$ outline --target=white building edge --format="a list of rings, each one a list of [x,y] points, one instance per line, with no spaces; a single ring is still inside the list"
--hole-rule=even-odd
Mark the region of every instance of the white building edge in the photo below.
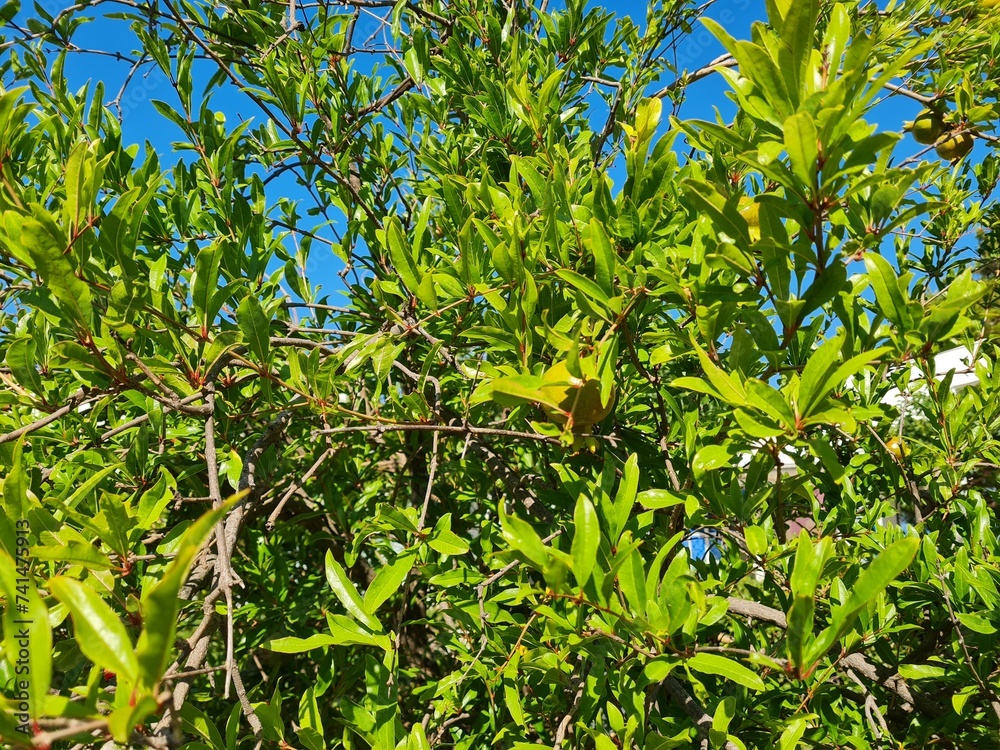
[[[976,356],[967,346],[961,345],[940,352],[933,357],[935,379],[939,382],[952,373],[950,390],[954,392],[971,385],[978,385],[980,381],[976,374]],[[910,376],[907,390],[893,387],[882,397],[881,403],[899,408],[903,419],[907,406],[915,395],[928,392],[924,373],[916,362],[910,365]],[[709,530],[696,530],[683,541],[693,559],[705,559],[712,554],[712,548],[723,540]],[[780,457],[782,474],[789,475],[796,473],[796,465],[792,457],[784,453]],[[789,521],[790,532],[801,528],[811,528],[811,519],[794,519]],[[740,466],[746,466],[753,457],[749,454],[743,454],[738,461]],[[762,575],[764,571],[754,570],[755,575]],[[893,517],[893,521],[898,523],[900,519]]]
[[[950,388],[953,392],[968,386],[979,384],[979,379],[975,373],[976,365],[974,353],[963,345],[939,352],[933,359],[935,379],[941,381],[950,373],[954,373]],[[926,383],[922,383],[916,390],[904,392],[897,388],[890,389],[882,399],[882,403],[902,408],[916,395],[927,390]],[[924,380],[924,374],[915,362],[910,369],[910,383]]]

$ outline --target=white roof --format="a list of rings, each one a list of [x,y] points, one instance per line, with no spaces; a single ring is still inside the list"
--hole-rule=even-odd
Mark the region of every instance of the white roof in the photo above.
[[[960,346],[937,353],[934,358],[935,379],[940,381],[950,372],[955,372],[950,386],[953,392],[967,386],[979,384],[979,380],[975,373],[974,355],[966,346]],[[910,384],[919,381],[919,387],[909,388],[904,392],[897,388],[892,388],[882,399],[882,403],[901,408],[916,393],[926,392],[927,388],[922,370],[914,363],[910,369]],[[782,473],[789,474],[795,472],[796,466],[793,458],[786,449],[779,456]],[[747,452],[740,455],[738,466],[745,467],[753,457],[753,453]],[[758,444],[762,445],[767,441],[760,440]],[[848,385],[852,382],[849,378]]]
[[[973,354],[965,345],[939,352],[934,358],[935,379],[940,381],[950,372],[955,372],[951,383],[951,390],[957,390],[970,385],[978,384],[979,380],[975,373],[975,363]],[[910,383],[920,381],[921,385],[915,389],[907,388],[905,393],[898,388],[894,388],[887,392],[881,402],[898,407],[903,405],[916,393],[926,392],[927,385],[923,382],[924,376],[918,365],[912,364],[910,370]]]

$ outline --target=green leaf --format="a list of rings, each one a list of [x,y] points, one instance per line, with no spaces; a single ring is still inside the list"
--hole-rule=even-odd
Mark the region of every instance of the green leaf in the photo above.
[[[91,209],[89,197],[85,192],[87,181],[88,166],[91,172],[94,168],[93,154],[89,149],[89,143],[85,140],[81,140],[75,145],[70,154],[65,167],[64,174],[65,201],[63,207],[63,218],[69,227],[76,229],[83,223],[84,213],[89,214]],[[85,164],[85,160],[90,163]]]
[[[278,638],[267,642],[265,647],[269,650],[279,653],[297,654],[323,647],[343,643],[332,636],[320,633],[316,633],[307,638],[291,637]]]
[[[645,666],[643,670],[643,677],[650,683],[659,683],[666,679],[678,664],[676,657],[657,657],[649,661]]]
[[[843,287],[847,278],[846,264],[838,259],[828,264],[822,272],[818,272],[803,297],[801,307],[798,308],[793,324],[799,324],[812,312],[819,309],[836,295]]]
[[[199,251],[195,263],[195,272],[191,283],[192,295],[192,304],[203,333],[207,334],[211,327],[217,311],[214,307],[213,302],[218,286],[220,268],[223,251],[222,242],[214,242]]]
[[[796,424],[796,418],[792,407],[783,394],[765,383],[755,379],[748,379],[746,383],[747,405],[761,412],[769,418],[781,425],[787,430],[794,431]]]
[[[738,374],[729,375],[716,365],[702,348],[695,344],[694,348],[703,369],[708,379],[723,400],[734,406],[742,406],[746,404],[747,395],[742,383],[740,382]]]
[[[0,515],[0,526],[3,530],[2,546],[13,560],[17,558],[27,539],[23,534],[18,534],[14,525],[19,521],[24,525],[29,506],[27,478],[25,474],[23,458],[24,441],[22,437],[15,442],[6,467],[7,474],[3,481],[3,491],[4,513]],[[18,537],[22,537],[22,544],[18,545]]]
[[[945,677],[947,673],[947,669],[943,667],[926,664],[900,664],[898,668],[898,672],[900,676],[907,680],[938,679]]]
[[[790,579],[790,584],[793,595],[809,597],[813,596],[824,566],[832,553],[833,546],[830,537],[821,538],[814,546],[808,533],[804,529],[798,536],[795,562]]]
[[[300,726],[304,729],[311,729],[315,731],[315,739],[320,740],[317,744],[317,750],[325,749],[325,744],[322,740],[323,734],[323,728],[322,715],[317,698],[317,692],[322,696],[323,689],[318,686],[311,686],[304,690],[299,702],[298,718]]]
[[[797,400],[798,413],[802,417],[807,417],[813,413],[833,390],[841,387],[848,378],[856,376],[863,368],[889,351],[889,347],[882,347],[863,352],[851,358],[838,366],[837,364],[844,341],[844,335],[840,334],[828,340],[811,354],[802,372]]]
[[[328,550],[325,559],[327,581],[348,613],[355,618],[373,632],[382,633],[381,623],[366,608],[353,583],[347,575],[343,567],[334,559],[332,552]]]
[[[962,715],[964,708],[970,697],[977,692],[976,688],[971,689],[967,687],[961,691],[953,694],[951,698],[952,705],[956,713],[960,716]]]
[[[883,314],[902,331],[910,330],[912,323],[908,305],[898,277],[888,262],[879,255],[870,253],[865,255],[864,261],[868,272],[869,281],[875,294],[876,300]]]
[[[137,663],[141,685],[151,688],[157,684],[167,668],[174,645],[180,600],[177,595],[189,574],[195,558],[218,523],[241,498],[241,494],[231,497],[220,506],[205,513],[187,528],[177,547],[175,556],[160,579],[142,596],[141,607],[144,628],[139,637],[136,649]]]
[[[522,519],[505,514],[501,509],[500,520],[504,540],[514,549],[521,553],[536,566],[540,569],[544,568],[548,560],[546,548],[540,537],[531,525]]]
[[[726,696],[719,704],[713,717],[712,724],[712,731],[718,733],[723,741],[724,740],[729,726],[735,715],[736,709],[736,699],[732,696]]]
[[[186,134],[190,134],[190,126],[183,116],[168,104],[159,100],[152,100],[150,102],[160,115],[174,123],[180,130]]]
[[[708,445],[700,449],[695,455],[691,463],[692,472],[695,477],[700,479],[708,472],[732,465],[734,455],[725,445]]]
[[[20,545],[12,558],[5,550],[0,550],[0,587],[6,599],[3,616],[5,658],[9,665],[9,689],[27,695],[30,715],[34,719],[43,715],[52,677],[53,638],[49,620],[49,610],[37,590],[30,572],[26,546]],[[19,538],[26,540],[27,525],[21,517],[14,517]]]
[[[590,236],[592,249],[595,260],[595,274],[597,283],[608,298],[614,296],[614,277],[617,261],[617,256],[607,235],[602,224],[595,218],[590,221]]]
[[[967,613],[956,613],[956,616],[962,625],[975,632],[984,635],[991,635],[997,632],[996,627],[986,618],[975,614]]]
[[[782,301],[789,301],[791,293],[791,272],[789,266],[789,254],[787,248],[769,240],[764,240],[755,246],[761,254],[764,271],[772,292],[776,299]]]
[[[122,705],[111,712],[107,719],[109,731],[116,742],[122,745],[128,745],[134,728],[146,718],[157,711],[158,705],[156,698],[151,695],[143,695],[136,700],[135,705]]]
[[[829,381],[838,359],[843,342],[843,334],[828,340],[816,350],[812,352],[801,374],[797,402],[797,411],[800,416],[806,416],[810,414],[814,406],[827,396],[831,385]]]
[[[512,406],[523,403],[541,403],[557,409],[560,405],[559,398],[553,395],[553,389],[543,387],[543,378],[531,375],[520,375],[493,379],[491,383],[492,396],[494,400],[506,406]]]
[[[796,718],[791,721],[782,733],[779,739],[779,750],[794,750],[798,745],[808,726],[806,720],[802,718]]]
[[[869,564],[865,567],[852,588],[848,599],[841,608],[835,608],[832,613],[834,623],[841,623],[841,627],[852,622],[856,615],[871,602],[894,580],[909,566],[920,545],[920,538],[913,534],[892,544],[884,550]]]
[[[739,64],[740,74],[753,81],[754,85],[773,110],[779,121],[785,120],[794,110],[780,70],[765,48],[743,40],[736,42],[732,51]],[[707,19],[702,19],[708,26]]]
[[[424,69],[421,63],[419,53],[415,47],[411,47],[404,52],[403,61],[409,75],[418,86],[423,82],[424,74]]]
[[[418,722],[414,722],[408,741],[406,750],[432,750],[422,724]]]
[[[80,335],[89,337],[93,327],[93,311],[90,287],[76,275],[77,269],[72,261],[72,255],[66,253],[70,246],[51,217],[40,212],[39,219],[26,218],[7,210],[3,218],[10,240],[7,244],[10,252],[33,267],[58,303],[59,307],[74,323]]]
[[[596,561],[597,552],[600,545],[601,535],[597,513],[590,499],[582,494],[578,498],[574,514],[574,534],[571,547],[573,562],[573,572],[579,587],[584,587],[589,579]]]
[[[394,671],[386,664],[381,663],[369,653],[365,656],[366,690],[375,720],[375,739],[372,750],[395,750],[397,742],[397,731],[402,731],[396,694],[396,681]]]
[[[612,542],[617,542],[626,524],[631,516],[631,512],[636,499],[639,479],[638,455],[633,453],[626,461],[622,471],[622,478],[620,482],[613,502],[612,517],[608,519],[609,523],[609,532]]]
[[[795,597],[793,602],[787,614],[787,656],[791,663],[799,669],[803,669],[807,666],[806,661],[807,650],[813,639],[814,600],[812,595],[800,595]]]
[[[685,661],[686,667],[701,673],[720,676],[753,690],[763,691],[765,687],[763,680],[754,672],[735,661],[716,654],[706,653],[697,653]]]
[[[112,609],[94,590],[77,580],[63,576],[56,576],[49,581],[49,587],[55,597],[69,609],[74,624],[76,640],[81,652],[94,663],[115,673],[128,682],[135,683],[139,673],[139,665],[130,639],[124,625]]]
[[[654,135],[661,118],[662,108],[662,100],[657,97],[641,99],[636,108],[635,127],[635,136],[638,143],[650,140]]]
[[[789,3],[782,22],[780,34],[782,43],[782,49],[778,56],[789,92],[802,92],[798,98],[804,98],[804,90],[808,84],[806,78],[812,74],[807,70],[814,44],[814,37],[816,32],[819,3],[814,0],[800,0]],[[782,54],[787,50],[788,54]]]
[[[712,396],[716,398],[722,399],[720,392],[708,381],[702,378],[687,376],[682,376],[675,379],[670,383],[671,387],[684,389]]]
[[[264,364],[268,361],[270,341],[270,327],[268,319],[257,297],[251,292],[244,296],[236,312],[237,323],[250,351]]]
[[[57,561],[62,564],[78,564],[90,570],[108,570],[115,567],[110,558],[90,543],[74,540],[62,545],[46,545],[32,548],[32,555],[37,559]]]
[[[745,249],[750,243],[749,228],[746,220],[739,213],[736,207],[736,198],[729,201],[715,187],[704,182],[691,179],[684,179],[681,184],[685,194],[699,211],[705,212],[711,220],[713,224],[734,240],[739,242]]]
[[[881,552],[862,572],[855,583],[847,600],[843,605],[832,609],[832,624],[821,632],[813,644],[806,659],[807,663],[812,664],[824,655],[829,648],[851,628],[858,614],[872,601],[897,577],[908,567],[920,545],[920,538],[916,536],[909,536],[894,543]]]
[[[116,471],[120,469],[122,465],[118,463],[114,463],[100,469],[85,480],[76,485],[72,494],[66,500],[64,505],[68,508],[75,508],[85,500],[90,499],[98,486],[108,477]]]
[[[622,592],[631,608],[633,617],[645,617],[647,604],[646,577],[642,558],[636,547],[628,550],[624,560],[618,570],[617,579]]]
[[[430,309],[436,311],[439,307],[438,303],[437,290],[433,273],[426,273],[422,278],[415,293],[416,298]]]
[[[556,275],[586,296],[589,300],[599,303],[605,310],[610,309],[610,300],[609,296],[599,284],[576,272],[566,269],[556,269]]]
[[[744,537],[749,552],[756,556],[763,556],[766,552],[768,548],[768,542],[765,530],[760,526],[754,525],[750,525],[743,528]]]
[[[385,235],[390,258],[394,269],[399,276],[403,283],[412,294],[417,295],[420,285],[421,275],[407,242],[399,219],[393,216],[386,219],[385,224]]]
[[[159,519],[164,509],[175,498],[176,483],[165,468],[161,468],[161,478],[148,490],[141,495],[138,504],[136,522],[138,527],[144,530],[150,529]]]
[[[784,144],[790,159],[792,171],[802,182],[805,195],[812,195],[817,187],[815,184],[818,156],[817,131],[811,115],[805,112],[800,112],[786,119],[784,123]]]
[[[443,530],[437,533],[427,542],[429,547],[442,554],[452,556],[462,555],[468,552],[470,548],[467,542],[450,530]]]
[[[654,510],[661,509],[684,503],[686,498],[669,490],[661,489],[653,489],[638,493],[636,500],[640,505],[648,510]]]
[[[518,669],[520,662],[520,654],[515,650],[503,671],[503,680],[504,702],[513,721],[519,726],[525,726],[525,715],[520,692],[522,688],[523,682],[518,673]]]
[[[831,446],[826,436],[808,440],[809,446],[814,455],[818,457],[834,482],[838,484],[842,482],[846,470],[840,463],[836,450]],[[825,413],[832,417],[837,415],[837,410],[830,412],[823,412],[813,418],[819,419]],[[829,424],[837,424],[842,421],[838,419],[829,422]],[[814,423],[811,419],[810,423]]]
[[[363,603],[364,608],[368,613],[373,615],[383,603],[399,590],[413,566],[413,554],[403,554],[391,563],[380,568],[366,591]]]
[[[388,635],[374,634],[353,619],[342,615],[327,615],[329,631],[333,639],[333,645],[365,645],[377,647],[388,653],[392,650],[392,643]]]
[[[38,361],[36,355],[36,343],[32,337],[21,337],[8,340],[8,347],[5,357],[5,361],[18,384],[38,395],[42,395],[44,391],[43,383],[38,370]]]
[[[192,702],[188,701],[184,705],[180,712],[181,720],[181,727],[185,733],[199,737],[209,743],[206,747],[210,747],[216,750],[224,750],[225,746],[223,738],[218,729],[208,716],[195,707]]]

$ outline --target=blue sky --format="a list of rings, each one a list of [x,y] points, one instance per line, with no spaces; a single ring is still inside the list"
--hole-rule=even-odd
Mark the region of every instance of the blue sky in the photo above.
[[[148,138],[158,149],[169,149],[170,141],[179,135],[174,127],[159,117],[148,103],[152,98],[172,102],[174,96],[168,80],[147,67],[133,77],[121,101],[123,117],[123,132],[127,139],[138,143]],[[129,63],[109,57],[78,52],[67,60],[66,73],[75,88],[89,81],[104,80],[107,101],[114,98],[130,67]],[[737,38],[748,38],[752,21],[765,18],[764,0],[718,0],[705,15],[718,21]],[[734,110],[724,95],[726,87],[720,77],[713,75],[691,85],[682,115],[689,118],[714,118],[713,107],[720,106],[726,116]],[[694,70],[704,65],[724,51],[707,29],[698,23],[690,34],[681,40],[676,49],[676,61],[680,67]],[[120,49],[124,46],[137,47],[138,42],[133,36],[126,41],[122,34],[123,22],[99,19],[80,28],[74,40],[80,48],[103,50]],[[228,95],[215,97],[212,105],[225,111],[231,124],[249,116],[260,122],[263,113],[246,98],[233,91]],[[640,27],[644,26],[647,3],[629,0],[621,3],[606,2],[603,6],[619,15],[631,17]],[[378,28],[378,22],[370,15],[359,21],[356,37],[363,38]],[[203,71],[209,76],[214,70],[214,64],[203,63]],[[51,6],[63,5],[52,0]]]
[[[157,99],[176,104],[176,97],[168,79],[149,65],[135,72],[119,102],[123,118],[123,135],[126,143],[142,143],[148,140],[163,156],[160,162],[167,166],[175,160],[170,154],[172,141],[184,139],[178,129],[154,111],[149,101]],[[114,101],[131,65],[112,56],[80,52],[69,55],[66,64],[66,73],[74,89],[99,80],[105,83],[105,101]],[[715,107],[729,120],[736,109],[726,95],[727,87],[721,75],[711,75],[690,85],[687,99],[680,113],[684,119],[715,119]],[[764,0],[717,0],[705,14],[722,24],[735,38],[749,38],[751,23],[765,17]],[[74,39],[79,48],[110,51],[137,48],[138,40],[123,36],[124,22],[100,19],[82,26]],[[678,67],[695,70],[720,55],[724,50],[704,26],[696,24],[692,32],[680,41],[675,50]],[[224,111],[229,127],[251,116],[259,124],[265,116],[249,99],[230,87],[213,96],[213,108]],[[878,107],[871,118],[885,129],[899,130],[903,120],[912,118],[921,108],[916,102],[896,95]],[[307,270],[313,283],[320,282],[328,293],[341,285],[335,273],[340,270],[339,262],[321,246],[315,246]],[[304,200],[300,215],[311,201],[305,191],[296,185],[291,174],[287,173],[269,185],[269,193]],[[646,3],[629,0],[620,4],[604,3],[606,7],[621,15],[629,15],[640,26],[645,25]],[[367,12],[360,21],[356,35],[360,40],[379,30],[380,24],[373,12]],[[216,70],[213,62],[195,62],[195,80],[205,80]],[[897,161],[918,150],[912,139],[903,139],[897,150]],[[42,4],[52,14],[63,7],[66,1],[48,0]],[[621,169],[611,172],[615,182],[621,184]],[[604,111],[594,114],[603,120]],[[101,6],[95,12],[103,11],[109,6]]]

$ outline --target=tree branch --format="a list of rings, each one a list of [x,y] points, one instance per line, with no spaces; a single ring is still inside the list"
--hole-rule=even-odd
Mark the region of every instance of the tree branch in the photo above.
[[[881,685],[894,693],[911,707],[915,706],[932,717],[942,716],[946,710],[935,701],[921,694],[914,694],[901,676],[895,673],[888,675],[881,674],[879,669],[859,653],[852,653],[836,661],[837,666],[852,669],[871,681]],[[729,612],[776,625],[787,630],[787,622],[784,612],[755,602],[732,597],[728,597]]]
[[[706,750],[709,746],[709,731],[712,726],[713,720],[685,689],[676,678],[669,676],[662,683],[666,691],[670,696],[688,715],[695,723],[700,740],[700,747]],[[727,740],[724,746],[726,750],[740,750],[736,744]]]
[[[84,399],[85,391],[80,389],[70,396],[66,404],[45,417],[6,434],[0,435],[0,444],[2,444],[16,440],[23,436],[34,432],[61,418],[83,403],[95,400],[98,398]]]

